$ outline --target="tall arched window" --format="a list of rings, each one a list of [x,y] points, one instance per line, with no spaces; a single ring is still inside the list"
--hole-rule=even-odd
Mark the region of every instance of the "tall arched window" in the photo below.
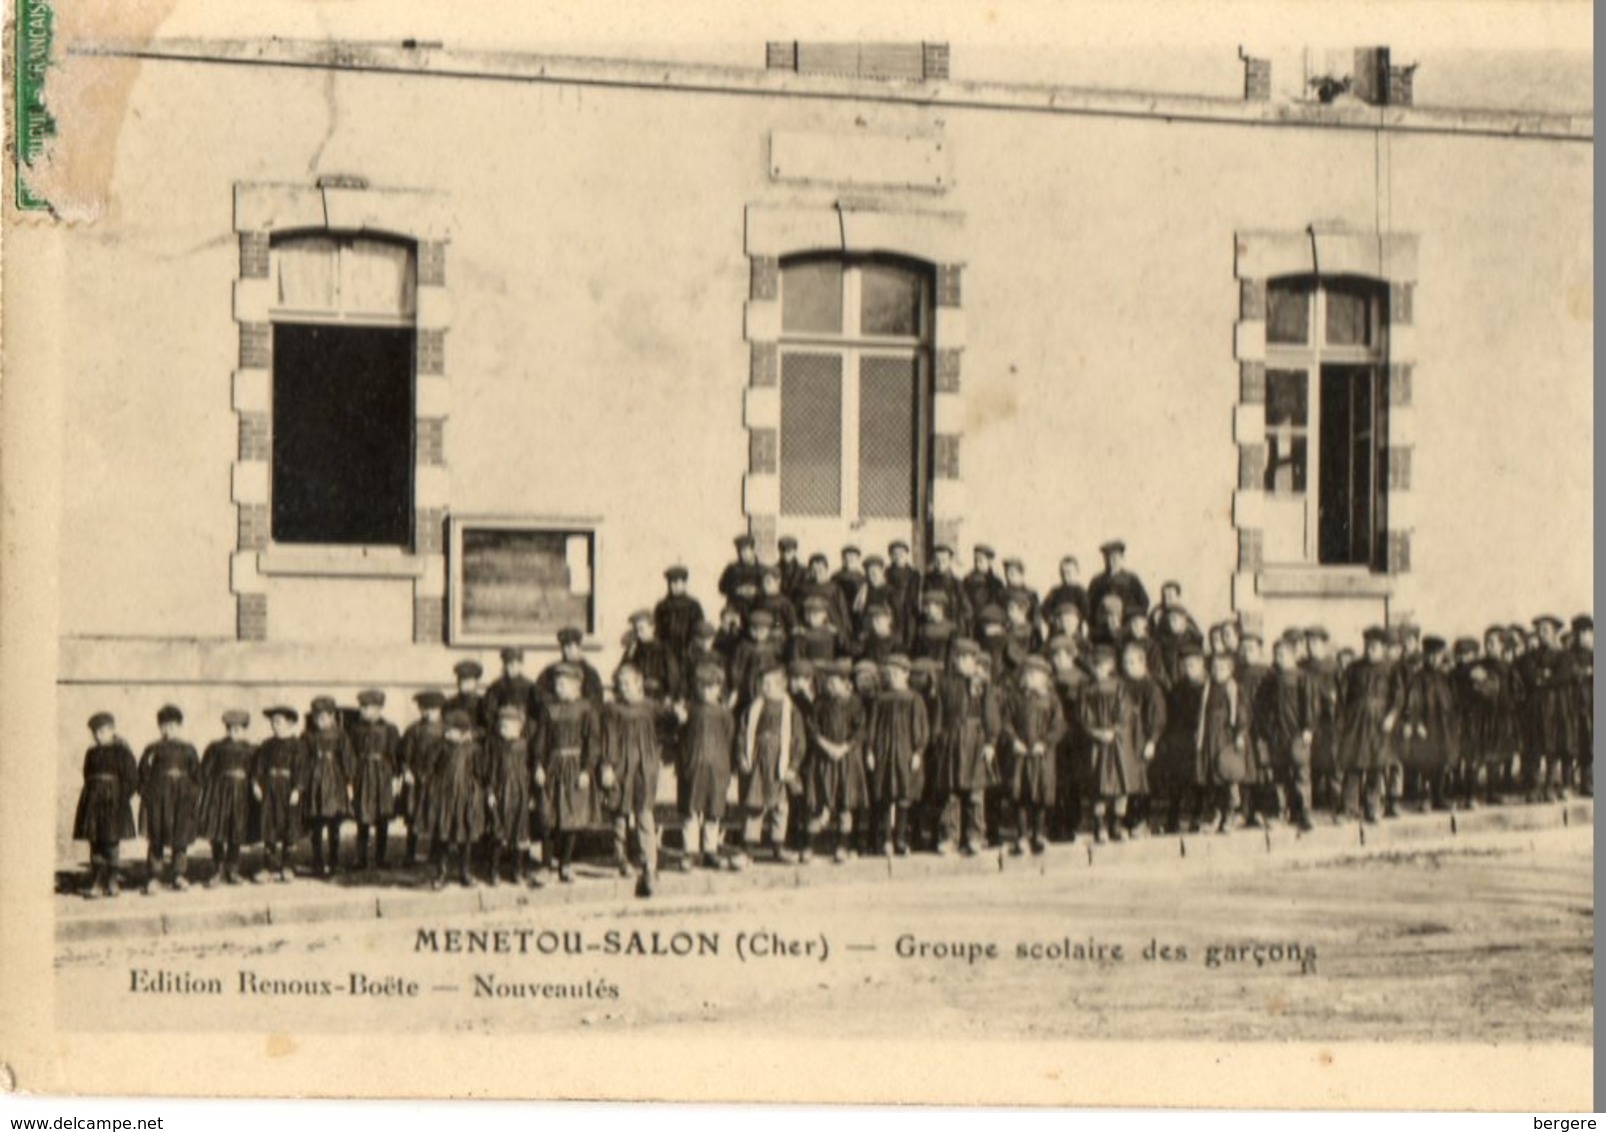
[[[414,243],[364,235],[319,232],[274,237],[270,250],[272,298],[271,537],[275,543],[412,547],[415,425],[414,399],[416,283]]]
[[[919,539],[929,519],[931,469],[931,273],[922,264],[888,257],[829,254],[792,257],[781,262],[780,424],[778,457],[781,519],[787,530],[818,546],[839,538],[860,537],[874,542],[897,537]]]
[[[1364,566],[1380,570],[1386,567],[1387,326],[1388,292],[1385,283],[1357,276],[1320,277],[1305,275],[1272,279],[1267,286],[1266,337],[1266,462],[1264,482],[1268,505],[1265,550],[1266,563]]]

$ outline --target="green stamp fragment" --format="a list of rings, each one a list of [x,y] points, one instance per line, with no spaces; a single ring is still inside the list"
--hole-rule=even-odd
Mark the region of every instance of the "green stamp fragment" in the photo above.
[[[15,199],[17,209],[32,211],[49,210],[49,203],[33,191],[28,182],[28,172],[44,157],[46,144],[56,134],[56,123],[44,105],[44,90],[54,30],[54,13],[47,0],[17,0],[14,45],[16,54],[14,70],[16,85],[14,102],[15,140]]]

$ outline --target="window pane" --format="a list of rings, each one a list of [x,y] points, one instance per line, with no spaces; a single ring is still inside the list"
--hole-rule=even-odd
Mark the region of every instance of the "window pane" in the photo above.
[[[415,310],[413,256],[411,247],[398,243],[367,239],[356,239],[342,249],[340,287],[342,313],[412,318]]]
[[[1265,419],[1268,426],[1290,426],[1304,428],[1308,422],[1308,384],[1306,372],[1302,370],[1269,370],[1267,374]]]
[[[1335,345],[1368,346],[1376,343],[1374,312],[1376,308],[1373,298],[1375,291],[1371,285],[1359,283],[1334,283],[1326,289],[1326,342]]]
[[[782,360],[780,451],[781,507],[783,514],[795,516],[838,516],[841,509],[842,355],[818,353],[787,353]]]
[[[782,328],[788,332],[841,333],[843,329],[842,290],[842,264],[836,260],[807,260],[782,265]]]
[[[917,463],[916,400],[918,393],[918,366],[915,358],[865,357],[860,365],[859,468],[859,512],[861,518],[914,518],[915,480]]]
[[[275,323],[273,341],[272,436],[272,536],[277,541],[291,543],[409,546],[412,540],[413,435],[414,413],[412,384],[414,333],[411,329]]]
[[[1268,342],[1280,344],[1307,344],[1310,339],[1309,329],[1312,292],[1309,280],[1296,280],[1274,281],[1268,285],[1266,336]]]
[[[275,273],[277,306],[293,310],[335,313],[338,306],[338,256],[335,240],[325,237],[300,237],[276,243],[271,247]]]
[[[861,331],[864,335],[914,337],[920,333],[920,310],[922,294],[922,278],[917,272],[891,264],[867,263],[861,268]]]
[[[1306,489],[1307,467],[1307,439],[1303,436],[1267,434],[1267,463],[1263,488],[1268,492],[1279,494],[1303,494]]]
[[[587,533],[469,527],[462,534],[461,593],[461,633],[472,634],[534,637],[555,632],[566,625],[584,626],[587,632],[595,631],[593,599],[594,537]]]

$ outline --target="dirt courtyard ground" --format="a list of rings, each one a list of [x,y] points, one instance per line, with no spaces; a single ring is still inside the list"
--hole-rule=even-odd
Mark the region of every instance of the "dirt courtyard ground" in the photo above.
[[[1593,966],[1592,831],[1575,827],[1350,858],[1252,868],[1186,869],[1153,862],[1091,870],[935,877],[594,905],[532,905],[515,912],[263,927],[143,940],[100,940],[57,944],[57,1012],[65,1030],[540,1033],[581,1026],[641,1033],[655,1030],[860,1038],[940,1034],[950,1038],[1111,1040],[1592,1042]]]

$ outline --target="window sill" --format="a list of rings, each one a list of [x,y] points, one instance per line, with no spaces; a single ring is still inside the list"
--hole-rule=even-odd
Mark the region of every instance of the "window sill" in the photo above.
[[[1281,566],[1266,566],[1259,575],[1257,589],[1260,595],[1278,597],[1389,597],[1395,588],[1395,580],[1391,575],[1375,573],[1363,567]]]
[[[421,578],[425,572],[425,563],[421,557],[409,551],[390,547],[295,547],[281,546],[258,553],[258,570],[265,575],[324,577],[367,577]]]

